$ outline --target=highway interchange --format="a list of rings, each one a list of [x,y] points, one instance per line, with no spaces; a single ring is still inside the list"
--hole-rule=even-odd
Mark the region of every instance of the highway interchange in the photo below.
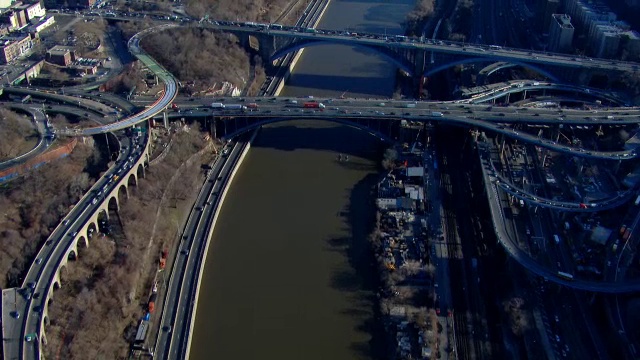
[[[295,118],[399,118],[422,121],[447,121],[467,126],[484,128],[540,146],[577,156],[605,159],[626,160],[638,157],[635,150],[609,152],[591,151],[559,144],[511,129],[503,124],[518,123],[585,125],[637,124],[640,120],[640,112],[635,108],[601,110],[597,114],[591,111],[571,110],[530,109],[510,107],[488,107],[484,105],[355,99],[313,99],[326,105],[324,111],[303,109],[292,101],[302,102],[311,100],[278,98],[273,101],[262,98],[245,98],[246,103],[255,102],[260,104],[259,110],[241,114],[196,107],[189,116],[210,116],[265,117],[280,120]],[[23,288],[33,288],[33,297],[24,301],[25,313],[18,338],[30,333],[42,334],[44,323],[39,309],[44,309],[45,294],[51,291],[59,265],[63,263],[73,240],[69,235],[78,232],[102,204],[91,203],[97,191],[109,192],[119,185],[112,179],[125,168],[124,159],[138,160],[143,155],[149,135],[136,144],[131,137],[120,137],[121,142],[128,143],[126,152],[120,154],[117,166],[107,172],[79,202],[52,234],[37,256],[25,279]],[[220,201],[219,195],[243,146],[234,143],[228,161],[214,163],[212,174],[221,174],[206,182],[196,203],[197,208],[190,216],[181,248],[197,256],[177,255],[175,266],[186,273],[195,274],[200,265],[199,258],[204,252],[204,240],[211,230],[213,216]],[[159,334],[156,351],[171,358],[183,356],[188,348],[184,334],[188,333],[191,307],[184,305],[195,299],[196,278],[186,278],[185,282],[179,281],[171,282],[166,305],[162,317],[162,326],[173,326],[173,337],[169,330]],[[394,47],[418,48],[453,53],[463,51],[480,56],[503,57],[507,59],[519,58],[534,63],[550,63],[576,67],[596,67],[624,71],[636,71],[636,64],[585,59],[569,59],[547,54],[524,55],[529,52],[445,43],[395,40]],[[172,76],[139,48],[139,39],[143,34],[175,27],[171,24],[156,28],[152,28],[130,40],[129,49],[159,76],[166,86],[162,97],[144,111],[114,123],[85,129],[64,130],[66,135],[86,136],[121,130],[142,122],[164,110],[176,99],[178,83]],[[640,281],[606,283],[580,280],[568,281],[556,277],[554,272],[543,268],[519,248],[503,242],[507,251],[523,265],[537,274],[572,288],[611,293],[622,293],[640,290]],[[301,30],[278,30],[268,29],[273,35],[337,42],[344,40],[366,44],[390,43],[389,39],[372,38],[361,34],[335,34],[321,30],[311,33]],[[9,352],[21,353],[20,358],[29,359],[39,358],[39,349],[32,351],[24,347],[37,347],[38,342],[25,341],[14,342],[20,349],[4,349]],[[225,30],[254,27],[219,23],[218,29]],[[238,99],[218,99],[228,104]],[[494,179],[492,186],[500,186],[501,182]],[[21,89],[26,94],[37,90]],[[200,226],[203,219],[207,219],[205,227]]]

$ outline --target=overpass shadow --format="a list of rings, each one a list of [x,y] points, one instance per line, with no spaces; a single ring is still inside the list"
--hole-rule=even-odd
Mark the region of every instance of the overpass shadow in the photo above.
[[[381,140],[361,130],[324,120],[293,120],[264,126],[251,147],[258,147],[271,148],[284,151],[309,150],[315,150],[335,152],[337,162],[339,154],[351,156],[350,160],[341,162],[344,166],[353,167],[362,166],[352,157],[360,157],[377,161],[385,145]],[[371,165],[366,165],[368,169]]]

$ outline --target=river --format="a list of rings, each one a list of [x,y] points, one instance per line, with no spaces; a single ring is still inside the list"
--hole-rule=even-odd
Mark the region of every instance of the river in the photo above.
[[[248,154],[231,187],[216,226],[205,267],[190,356],[191,359],[368,359],[383,357],[384,349],[374,310],[376,282],[371,252],[366,238],[373,224],[372,192],[378,177],[377,164],[382,144],[364,132],[328,122],[303,121],[277,124],[263,129]],[[305,50],[281,96],[338,96],[346,91],[346,97],[390,97],[394,88],[395,68],[381,58],[362,50],[341,46],[321,46]],[[319,27],[394,34],[400,33],[400,23],[412,6],[413,2],[337,1],[333,0]],[[349,155],[349,161],[338,161],[339,154]]]

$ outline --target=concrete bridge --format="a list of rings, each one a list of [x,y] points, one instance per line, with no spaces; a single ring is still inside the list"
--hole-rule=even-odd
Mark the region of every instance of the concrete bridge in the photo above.
[[[640,66],[635,63],[582,57],[571,55],[508,48],[492,45],[481,45],[421,38],[318,29],[272,24],[260,24],[248,22],[239,22],[204,20],[198,22],[191,20],[189,25],[213,29],[234,34],[245,47],[255,49],[267,64],[272,64],[275,60],[300,49],[316,46],[342,44],[367,49],[380,55],[414,78],[427,77],[454,66],[475,63],[494,63],[499,62],[520,66],[534,71],[555,82],[587,83],[593,74],[603,75],[610,78],[626,73],[638,73]],[[431,53],[436,54],[433,64]]]
[[[150,148],[150,137],[147,133],[139,138],[126,137],[128,151],[121,154],[116,163],[79,201],[73,209],[55,229],[37,255],[36,260],[29,270],[19,292],[31,294],[21,299],[19,312],[24,314],[21,326],[13,327],[11,333],[7,333],[7,328],[4,328],[4,359],[38,359],[42,357],[42,345],[47,344],[46,327],[49,323],[49,306],[54,299],[56,290],[62,286],[68,263],[81,255],[81,249],[90,246],[91,239],[98,236],[100,220],[109,220],[109,211],[118,211],[120,204],[128,198],[130,186],[137,186],[140,177],[144,177],[145,169],[149,164]],[[36,334],[36,338],[29,341],[24,337],[28,334]],[[3,311],[3,321],[12,317]]]

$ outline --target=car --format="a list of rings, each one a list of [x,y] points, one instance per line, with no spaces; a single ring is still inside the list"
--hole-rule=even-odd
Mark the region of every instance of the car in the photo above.
[[[67,226],[70,222],[70,220],[68,219],[64,221],[63,224],[65,226]]]
[[[72,233],[71,232],[70,236],[73,237],[77,236],[78,232],[76,231]]]
[[[20,317],[20,315],[19,311],[13,311],[9,314],[11,314],[11,316],[17,319],[21,318]]]
[[[187,249],[183,249],[182,251],[181,249],[181,254],[182,254],[186,256],[190,255],[189,254],[189,250]]]
[[[35,262],[35,263],[39,265],[40,264],[42,263],[43,259],[41,258],[37,258]]]
[[[171,332],[172,330],[172,326],[170,325],[166,325],[163,327],[163,331],[167,332]]]

